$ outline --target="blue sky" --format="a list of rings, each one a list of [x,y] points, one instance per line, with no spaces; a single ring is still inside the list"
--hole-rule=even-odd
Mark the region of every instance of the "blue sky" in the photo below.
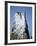
[[[32,34],[32,7],[26,7],[22,6],[24,7],[20,6],[10,6],[10,32],[12,29],[13,24],[15,17],[15,13],[17,12],[21,12],[25,13],[26,11],[26,17],[28,25],[28,27],[29,33],[31,38]]]

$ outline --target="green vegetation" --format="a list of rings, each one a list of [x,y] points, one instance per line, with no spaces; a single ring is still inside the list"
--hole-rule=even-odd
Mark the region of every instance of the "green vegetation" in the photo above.
[[[19,35],[15,32],[11,32],[10,35],[10,40],[13,40],[19,38],[17,36]]]

